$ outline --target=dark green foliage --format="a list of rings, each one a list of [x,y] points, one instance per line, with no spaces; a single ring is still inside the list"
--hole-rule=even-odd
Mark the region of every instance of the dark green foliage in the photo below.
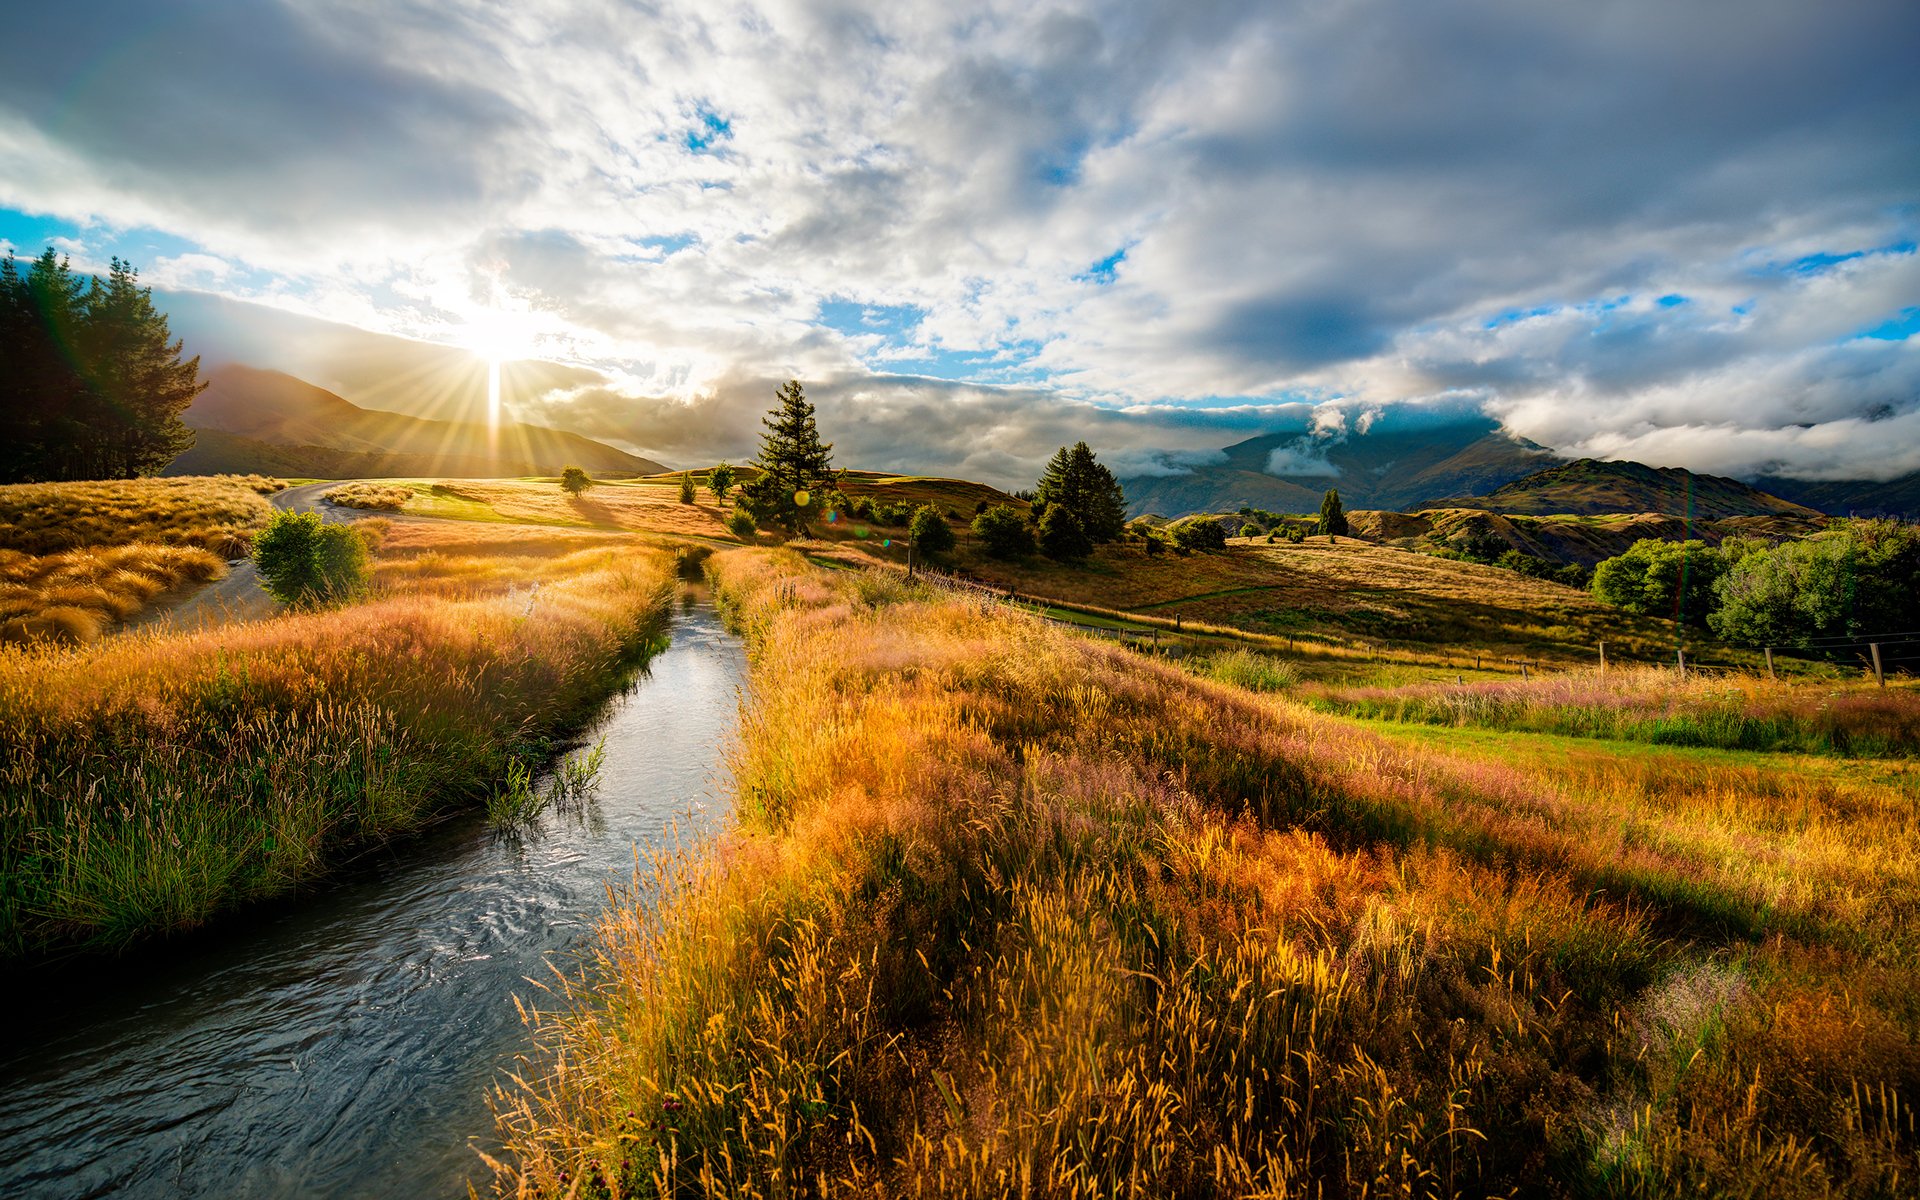
[[[910,534],[914,548],[921,553],[938,555],[950,551],[955,546],[955,536],[941,511],[931,505],[921,505],[911,519]]]
[[[691,471],[682,474],[679,486],[678,497],[679,504],[691,505],[696,502],[697,494]]]
[[[871,510],[873,520],[878,524],[889,527],[896,528],[907,526],[912,519],[914,510],[912,506],[902,502],[892,502],[873,506]]]
[[[1158,557],[1164,550],[1165,544],[1161,538],[1154,534],[1148,534],[1143,536],[1143,550],[1150,557]]]
[[[1715,585],[1725,565],[1721,555],[1701,540],[1674,542],[1642,538],[1621,555],[1602,561],[1595,569],[1591,587],[1593,596],[1626,612],[1703,625],[1717,604]]]
[[[1083,441],[1059,450],[1048,463],[1035,490],[1036,505],[1065,507],[1074,515],[1087,537],[1097,545],[1119,539],[1126,522],[1126,503],[1123,491],[1110,470],[1098,462],[1087,444]]]
[[[1093,552],[1094,542],[1088,535],[1077,516],[1066,505],[1054,505],[1048,508],[1038,527],[1038,545],[1045,555],[1059,561],[1074,561],[1086,558]]]
[[[1349,535],[1349,526],[1337,488],[1329,489],[1324,496],[1316,529],[1318,533],[1332,537]]]
[[[859,520],[873,520],[875,515],[875,508],[870,498],[863,496],[852,500],[849,511],[851,516]]]
[[[1258,537],[1264,534],[1265,530],[1259,525],[1249,522],[1241,526],[1239,536],[1246,538],[1253,538]]]
[[[1920,526],[1885,520],[1852,522],[1833,532],[1773,547],[1737,546],[1715,589],[1718,608],[1709,618],[1709,626],[1722,638],[1751,645],[1804,646],[1818,638],[1860,637],[1920,629]]]
[[[567,492],[577,496],[594,486],[594,482],[585,470],[576,466],[568,466],[563,469],[559,485]]]
[[[1032,531],[1019,511],[1011,505],[1001,503],[984,508],[971,524],[974,536],[978,538],[990,556],[1002,559],[1012,559],[1026,556],[1035,552],[1036,544]]]
[[[728,530],[742,541],[753,541],[757,528],[754,516],[743,508],[736,508],[727,523]]]
[[[364,537],[349,525],[325,523],[317,514],[276,511],[263,531],[254,539],[252,559],[265,590],[288,605],[308,607],[343,601],[361,593],[366,587],[369,571],[369,557]]]
[[[1491,564],[1526,576],[1560,583],[1577,588],[1586,588],[1591,580],[1591,571],[1580,564],[1562,564],[1515,550],[1508,549],[1493,560]]]
[[[836,486],[826,495],[823,511],[844,516],[851,516],[854,505],[852,500]]]
[[[717,505],[724,508],[727,497],[735,482],[735,469],[723,460],[708,472],[707,483],[715,498]]]
[[[781,524],[790,534],[806,534],[812,514],[822,510],[811,493],[825,493],[831,484],[831,445],[820,441],[813,405],[806,400],[800,381],[792,380],[777,391],[778,403],[763,420],[762,447],[754,462],[763,474],[742,489],[744,500],[761,520]],[[801,493],[809,494],[805,506],[796,501]]]
[[[50,248],[22,273],[11,253],[0,265],[0,483],[129,477],[154,474],[193,443],[193,435],[178,417],[205,385],[198,380],[199,358],[181,361],[181,343],[171,338],[166,317],[152,307],[150,290],[139,286],[136,271],[116,257],[105,282],[96,277],[84,282]]]
[[[1191,516],[1169,527],[1175,545],[1183,549],[1205,551],[1225,549],[1226,544],[1226,532],[1217,518],[1206,516]]]

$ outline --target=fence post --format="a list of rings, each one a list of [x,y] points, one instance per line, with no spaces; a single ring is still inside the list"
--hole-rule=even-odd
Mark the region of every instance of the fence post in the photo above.
[[[1604,639],[1598,643],[1599,659],[1599,669],[1601,674],[1605,676],[1607,669],[1607,662],[1605,644]]]
[[[1523,660],[1519,663],[1523,682],[1529,679],[1527,662]]]
[[[1686,665],[1683,648],[1677,648],[1676,653],[1679,675],[1683,681],[1686,675]]]
[[[1870,643],[1870,649],[1874,674],[1879,687],[1884,688],[1885,684],[1879,643]]]
[[[1769,646],[1765,648],[1765,657],[1768,676],[1770,680],[1776,679],[1773,658],[1773,648]]]

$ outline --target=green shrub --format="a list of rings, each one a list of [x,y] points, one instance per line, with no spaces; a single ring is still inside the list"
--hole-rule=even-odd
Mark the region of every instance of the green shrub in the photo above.
[[[325,523],[316,513],[275,512],[264,530],[255,538],[252,555],[255,568],[267,592],[289,605],[307,607],[346,600],[364,591],[368,582],[370,558],[364,537],[349,525]]]
[[[927,554],[944,554],[955,546],[955,536],[940,510],[931,505],[922,505],[911,517],[910,532],[915,550]]]
[[[1595,597],[1626,612],[1703,624],[1717,604],[1715,585],[1724,568],[1724,559],[1702,540],[1675,542],[1642,538],[1622,554],[1606,560],[1596,566],[1590,590]]]
[[[1051,505],[1041,520],[1038,529],[1038,545],[1048,557],[1061,561],[1073,561],[1086,558],[1093,552],[1094,544],[1076,515],[1063,505]]]
[[[972,522],[972,530],[990,556],[1002,559],[1014,559],[1032,554],[1036,547],[1033,533],[1019,511],[1011,505],[1000,502],[984,509]]]
[[[728,520],[727,527],[740,540],[750,542],[754,539],[757,529],[757,524],[752,513],[737,507]]]
[[[682,474],[679,487],[678,499],[680,504],[691,505],[696,502],[696,488],[690,471]]]
[[[1239,532],[1239,536],[1250,539],[1261,536],[1265,531],[1257,525],[1250,522],[1242,525]]]
[[[1189,550],[1220,550],[1226,547],[1226,535],[1218,520],[1208,516],[1192,516],[1177,523],[1170,528],[1176,546]]]

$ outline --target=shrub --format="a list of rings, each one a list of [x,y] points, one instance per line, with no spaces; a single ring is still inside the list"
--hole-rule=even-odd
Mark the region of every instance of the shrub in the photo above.
[[[944,554],[955,546],[955,538],[951,528],[940,511],[931,505],[923,505],[913,515],[910,526],[910,534],[915,548],[920,552],[930,554]]]
[[[1142,534],[1144,552],[1150,557],[1157,557],[1163,552],[1165,547],[1162,539],[1153,533]]]
[[[696,490],[691,471],[682,473],[680,481],[678,497],[679,503],[692,506],[696,501]]]
[[[350,525],[327,525],[317,514],[277,511],[254,541],[253,560],[264,587],[272,595],[291,606],[306,607],[343,600],[364,591],[368,576],[369,558],[364,540]]]
[[[859,520],[872,520],[874,516],[874,507],[870,498],[863,496],[852,500],[850,505],[849,512],[852,517]]]
[[[714,495],[719,506],[724,507],[727,497],[735,482],[735,470],[729,463],[722,461],[708,472],[707,481],[709,489]]]
[[[742,541],[751,542],[754,538],[757,531],[757,524],[752,514],[741,508],[736,508],[727,523],[728,530]]]
[[[1704,624],[1716,605],[1715,584],[1723,570],[1724,559],[1703,541],[1673,542],[1642,538],[1621,555],[1603,561],[1596,567],[1590,590],[1597,599],[1631,613]]]
[[[1032,554],[1035,549],[1034,536],[1019,511],[1009,504],[1001,503],[983,509],[972,523],[972,530],[990,556],[1002,559],[1013,559]]]
[[[559,485],[568,493],[577,496],[594,486],[594,482],[585,470],[576,466],[569,466],[563,469]]]
[[[1186,550],[1224,550],[1226,543],[1226,535],[1218,520],[1207,516],[1195,516],[1184,519],[1172,526],[1171,532],[1176,545]]]
[[[1092,553],[1094,544],[1074,513],[1062,505],[1053,505],[1048,508],[1038,527],[1038,544],[1043,553],[1057,561],[1070,561],[1084,559]]]
[[[1257,525],[1250,522],[1242,525],[1239,532],[1239,536],[1250,539],[1261,536],[1265,531]]]
[[[892,502],[874,506],[872,510],[872,519],[878,524],[895,528],[907,526],[913,517],[914,508],[906,503]]]

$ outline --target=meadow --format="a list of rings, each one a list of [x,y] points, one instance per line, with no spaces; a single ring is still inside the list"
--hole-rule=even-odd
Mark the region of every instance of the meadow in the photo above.
[[[708,560],[724,608],[750,642],[754,690],[735,753],[736,827],[720,840],[659,855],[602,922],[587,963],[527,1016],[539,1049],[497,1096],[499,1195],[956,1196],[1900,1196],[1920,1170],[1913,1102],[1920,1087],[1920,835],[1910,766],[1558,738],[1551,734],[1364,722],[1305,706],[1263,662],[1221,666],[1216,680],[989,603],[930,592],[887,572],[823,572],[792,552],[754,550]]]
[[[172,595],[226,575],[226,559],[246,553],[252,535],[273,511],[264,497],[286,486],[278,480],[229,476],[0,486],[0,643],[88,643]]]
[[[397,523],[381,532],[372,596],[348,607],[178,633],[133,631],[89,646],[0,646],[0,956],[12,958],[83,948],[106,949],[203,924],[226,909],[297,889],[354,847],[400,834],[451,808],[483,805],[513,764],[539,764],[658,643],[674,583],[673,555],[626,539],[456,525]]]

